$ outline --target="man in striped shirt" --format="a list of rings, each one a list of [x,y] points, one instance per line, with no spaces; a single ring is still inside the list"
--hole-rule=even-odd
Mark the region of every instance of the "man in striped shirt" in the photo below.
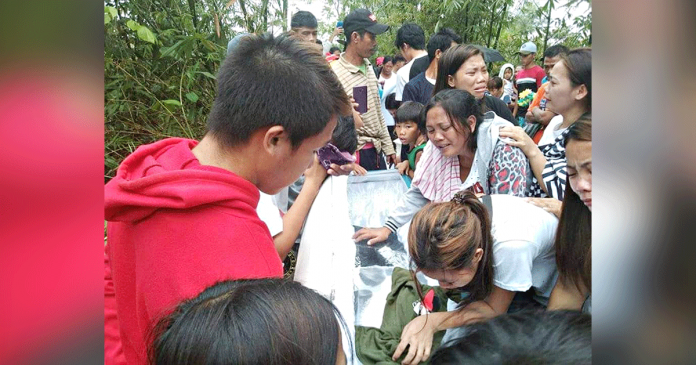
[[[368,9],[356,9],[347,15],[343,23],[346,37],[346,49],[339,59],[331,63],[332,68],[349,96],[353,97],[353,86],[367,86],[367,112],[361,115],[364,126],[358,129],[358,163],[367,170],[381,170],[386,169],[382,154],[386,155],[390,163],[397,163],[395,151],[381,111],[377,79],[368,60],[374,53],[376,48],[376,36],[385,32],[390,27],[386,25],[377,23],[376,17]]]

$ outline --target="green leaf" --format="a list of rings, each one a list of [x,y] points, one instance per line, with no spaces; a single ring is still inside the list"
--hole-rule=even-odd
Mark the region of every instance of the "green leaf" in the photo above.
[[[162,103],[165,104],[170,105],[181,106],[182,104],[177,100],[170,99],[166,100],[163,100]]]
[[[114,19],[118,16],[116,8],[110,6],[106,6],[105,9],[105,14],[109,14],[112,19]]]
[[[197,72],[201,74],[202,74],[207,77],[212,78],[210,79],[216,80],[216,77],[208,72]]]
[[[132,20],[128,20],[126,23],[127,27],[134,31],[136,31],[142,26],[136,22]]]
[[[190,92],[186,94],[187,99],[194,103],[198,101],[199,98],[197,94],[193,92]]]
[[[107,13],[105,11],[104,18],[104,23],[105,25],[109,23],[111,20],[111,16]]]
[[[137,31],[137,33],[138,37],[142,40],[150,43],[155,44],[155,36],[148,28],[144,26],[140,26],[140,27]]]

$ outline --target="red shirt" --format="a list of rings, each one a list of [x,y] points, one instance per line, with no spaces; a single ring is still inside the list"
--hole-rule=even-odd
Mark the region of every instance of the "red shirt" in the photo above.
[[[516,75],[516,85],[519,93],[527,89],[532,89],[535,93],[542,84],[542,80],[546,75],[542,67],[535,64],[532,68],[528,69],[523,69],[519,71]]]
[[[105,187],[105,218],[108,222],[105,252],[105,364],[146,364],[150,332],[157,320],[168,314],[182,301],[196,296],[206,288],[220,281],[245,278],[283,277],[282,265],[267,227],[258,217],[256,210],[259,198],[259,191],[253,184],[226,170],[209,166],[202,166],[190,151],[198,142],[184,139],[167,139],[148,145],[142,146],[123,161],[115,177]]]

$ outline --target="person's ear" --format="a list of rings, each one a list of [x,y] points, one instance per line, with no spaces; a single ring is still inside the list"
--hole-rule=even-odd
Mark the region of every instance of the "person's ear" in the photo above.
[[[576,86],[575,95],[575,100],[582,100],[586,95],[587,97],[588,92],[587,88],[585,84],[582,84],[577,87]]]
[[[267,129],[264,134],[263,141],[263,148],[269,153],[273,155],[279,155],[285,153],[285,144],[289,143],[288,137],[286,132],[283,127],[279,125],[275,125]]]
[[[470,115],[467,119],[467,123],[469,126],[471,132],[472,134],[475,130],[476,124],[476,118],[474,115]]]
[[[484,252],[482,248],[477,248],[474,254],[473,261],[473,263],[479,263],[481,260]]]
[[[439,59],[442,54],[442,51],[439,49],[438,48],[435,52],[435,59]]]
[[[448,75],[447,78],[447,83],[450,87],[455,88],[454,78],[453,75]]]

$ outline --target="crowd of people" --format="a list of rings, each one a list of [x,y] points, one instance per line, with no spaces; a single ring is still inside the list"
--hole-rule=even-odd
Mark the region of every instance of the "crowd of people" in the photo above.
[[[289,265],[282,262],[297,246],[305,219],[326,177],[395,168],[409,187],[381,227],[361,228],[352,239],[378,246],[405,225],[413,279],[417,271],[438,282],[456,304],[451,310],[417,315],[405,326],[391,357],[401,363],[552,363],[585,364],[590,362],[592,160],[591,50],[552,45],[543,52],[543,68],[536,64],[537,46],[531,41],[519,46],[520,69],[507,62],[492,76],[483,48],[465,43],[452,29],[444,28],[428,37],[419,25],[407,22],[398,29],[394,43],[400,54],[379,57],[375,68],[369,60],[375,55],[377,39],[388,30],[368,9],[356,9],[339,22],[327,43],[317,40],[317,19],[309,12],[299,11],[292,18],[290,31],[282,35],[242,33],[231,40],[217,76],[217,93],[207,121],[207,132],[200,141],[173,137],[140,147],[122,162],[115,177],[105,185],[105,218],[108,222],[105,249],[105,364],[345,364],[345,321],[330,300],[284,277]],[[435,350],[432,336],[449,329],[456,337]]]

